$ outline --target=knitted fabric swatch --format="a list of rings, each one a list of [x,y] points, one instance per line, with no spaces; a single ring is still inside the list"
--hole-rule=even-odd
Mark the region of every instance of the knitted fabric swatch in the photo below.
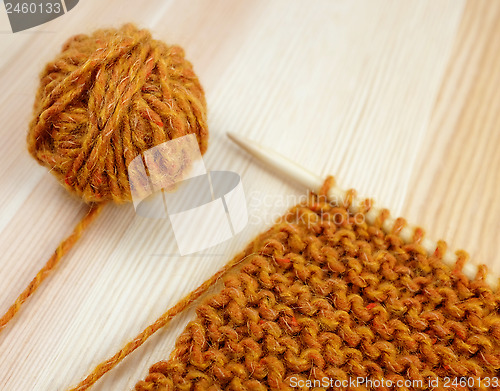
[[[458,260],[453,268],[441,261],[447,245],[440,241],[434,254],[428,256],[420,244],[424,234],[421,229],[416,230],[412,243],[405,244],[397,234],[407,223],[402,219],[398,219],[391,234],[385,234],[381,228],[387,213],[382,213],[372,226],[348,212],[348,208],[335,206],[322,197],[312,195],[306,203],[295,206],[269,230],[256,238],[237,258],[242,261],[238,268],[226,276],[223,290],[201,302],[196,311],[197,316],[177,339],[176,346],[169,359],[152,365],[148,377],[136,384],[135,391],[156,390],[291,390],[301,380],[316,381],[315,386],[300,389],[339,389],[318,382],[327,377],[331,383],[358,377],[396,382],[415,379],[411,387],[397,387],[402,390],[427,389],[429,380],[468,376],[482,378],[498,376],[500,367],[500,290],[493,291],[485,281],[486,267],[480,267],[474,280],[470,280],[460,271],[468,257],[464,251],[457,252]],[[360,385],[341,388],[347,390],[390,389],[394,387]],[[462,389],[497,389],[492,382],[488,387],[484,381]]]

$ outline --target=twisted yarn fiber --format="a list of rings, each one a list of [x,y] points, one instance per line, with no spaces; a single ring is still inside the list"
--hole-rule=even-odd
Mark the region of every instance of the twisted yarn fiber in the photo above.
[[[47,65],[41,75],[41,81],[34,107],[35,114],[27,136],[29,150],[39,163],[49,167],[54,175],[72,192],[83,198],[85,202],[129,201],[131,196],[127,167],[136,156],[158,144],[192,133],[196,134],[202,154],[206,151],[208,135],[204,92],[190,62],[185,59],[183,49],[178,46],[170,46],[152,38],[149,32],[128,24],[119,29],[99,30],[90,35],[77,35],[67,41],[58,57]]]
[[[500,375],[500,292],[492,290],[485,282],[486,268],[481,266],[475,279],[470,281],[461,271],[467,257],[466,252],[458,252],[458,261],[452,269],[441,261],[447,245],[442,241],[430,257],[420,244],[424,232],[417,228],[412,243],[406,245],[397,234],[406,224],[405,219],[398,219],[391,234],[385,234],[381,228],[389,211],[384,211],[373,225],[355,219],[346,208],[333,205],[320,196],[312,196],[307,203],[294,207],[270,230],[256,238],[239,258],[246,257],[240,269],[227,275],[223,290],[207,299],[197,308],[197,316],[179,337],[170,359],[152,365],[149,376],[136,384],[135,391],[158,390],[293,390],[292,380],[320,380],[325,377],[336,380],[345,380],[356,377],[391,380],[394,386],[375,388],[379,390],[395,389],[396,380],[422,380],[422,387],[417,383],[397,390],[428,389],[428,379],[468,376],[486,378]],[[477,382],[470,389],[497,389]],[[341,388],[367,390],[369,386]],[[442,380],[438,389],[444,389]]]
[[[169,46],[152,38],[149,32],[128,24],[119,29],[99,30],[90,35],[78,35],[69,39],[56,59],[47,64],[41,75],[40,86],[34,103],[34,117],[30,124],[27,140],[29,151],[40,164],[48,167],[67,189],[92,205],[87,215],[76,225],[72,234],[62,241],[54,253],[4,315],[0,317],[0,332],[19,311],[24,302],[30,297],[80,238],[83,232],[101,211],[106,201],[123,202],[131,200],[131,190],[127,169],[132,160],[143,152],[163,142],[190,134],[195,134],[202,154],[207,150],[208,132],[206,118],[206,103],[203,89],[189,62],[185,59],[183,50],[178,46]],[[189,163],[174,161],[178,156],[161,157],[150,163],[155,166],[170,164],[169,173],[179,176]],[[133,178],[141,183],[146,178]],[[184,151],[173,151],[180,155]]]

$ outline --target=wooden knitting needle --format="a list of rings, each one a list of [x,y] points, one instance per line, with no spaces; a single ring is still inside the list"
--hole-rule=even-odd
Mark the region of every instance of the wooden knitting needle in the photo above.
[[[249,139],[228,131],[227,135],[230,140],[249,153],[258,160],[265,164],[278,174],[286,177],[305,188],[313,191],[317,191],[322,187],[323,179],[315,174],[307,170],[291,160],[276,152]],[[334,185],[329,191],[327,195],[329,200],[341,205],[346,198],[347,192]],[[407,225],[398,233],[402,240],[407,243],[411,242],[415,231],[415,227]],[[463,267],[462,271],[468,278],[473,279],[477,273],[478,265],[468,261]],[[381,213],[382,209],[373,205],[365,215],[367,223],[373,224],[378,215]],[[429,239],[424,237],[420,243],[429,255],[433,254],[437,247],[437,243]],[[447,250],[443,256],[443,262],[452,267],[458,258],[454,252]],[[396,220],[390,216],[383,223],[382,228],[386,233],[390,233],[394,226]],[[486,282],[495,290],[498,284],[498,278],[491,273],[487,273]],[[349,209],[350,212],[355,213],[359,211],[362,201],[360,198],[354,198]]]

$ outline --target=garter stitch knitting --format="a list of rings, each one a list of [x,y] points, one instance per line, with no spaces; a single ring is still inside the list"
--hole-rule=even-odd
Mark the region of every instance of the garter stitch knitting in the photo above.
[[[485,282],[486,269],[483,265],[472,282],[461,271],[468,257],[464,251],[457,252],[458,260],[452,269],[441,261],[447,245],[440,241],[434,254],[429,256],[420,244],[424,235],[421,229],[416,230],[412,243],[405,244],[397,234],[406,224],[405,219],[398,219],[391,234],[385,234],[381,228],[389,211],[384,211],[372,226],[349,213],[348,207],[334,205],[321,196],[312,195],[308,202],[294,207],[270,229],[256,238],[231,264],[241,261],[239,268],[226,275],[224,288],[197,307],[197,316],[179,337],[169,360],[153,364],[146,379],[137,383],[135,391],[200,390],[292,390],[299,381],[316,380],[315,386],[299,389],[387,390],[391,389],[406,390],[429,389],[429,379],[441,378],[438,389],[500,389],[493,384],[486,385],[484,379],[500,375],[500,290],[493,291]],[[349,386],[345,387],[325,386],[321,379],[344,381],[357,377],[394,382],[392,387]],[[475,377],[474,385],[461,388],[444,388],[443,377]],[[415,380],[410,387],[395,387],[398,381]]]
[[[106,201],[121,203],[132,199],[127,167],[134,158],[158,144],[189,134],[195,134],[202,154],[206,151],[208,139],[206,116],[206,103],[203,89],[181,47],[168,45],[152,38],[148,30],[140,30],[129,23],[119,29],[103,29],[90,34],[71,37],[63,46],[62,51],[54,60],[48,63],[40,76],[40,84],[34,104],[34,116],[27,135],[28,150],[37,161],[48,168],[71,193],[75,194],[91,205],[90,211],[76,226],[73,233],[62,242],[47,262],[0,320],[0,332],[20,309],[22,305],[57,265],[79,238],[84,230],[99,213]]]

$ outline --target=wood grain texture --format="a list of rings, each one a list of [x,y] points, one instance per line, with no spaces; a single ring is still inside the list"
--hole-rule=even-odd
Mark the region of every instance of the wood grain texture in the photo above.
[[[416,167],[402,214],[417,222],[427,229],[429,236],[445,238],[451,247],[466,249],[474,260],[485,264],[496,273],[500,275],[500,255],[498,248],[500,237],[500,208],[497,201],[500,197],[500,154],[498,150],[500,143],[500,57],[500,2],[469,1],[466,7],[460,27],[429,125],[429,134],[421,151]]]
[[[25,306],[21,313],[0,335],[0,390],[65,390],[80,379],[221,266],[247,242],[305,193],[269,172],[233,146],[225,137],[225,131],[237,132],[273,148],[320,175],[334,174],[341,186],[355,188],[424,228],[435,238],[443,238],[500,272],[499,239],[500,206],[495,202],[499,197],[499,90],[499,2],[483,0],[392,1],[388,0],[288,1],[164,0],[142,2],[85,0],[63,17],[27,32],[0,35],[0,122],[0,310],[5,310],[85,212],[86,206],[68,195],[46,170],[31,160],[24,146],[39,71],[70,35],[131,21],[151,29],[156,38],[182,45],[207,91],[211,137],[205,160],[207,168],[231,170],[241,174],[249,209],[250,224],[234,239],[190,257],[179,257],[173,234],[166,222],[147,220],[135,215],[132,205],[109,205],[55,272]],[[94,390],[122,390],[132,388],[152,363],[168,357],[177,336],[192,315],[192,309],[175,320],[98,383]],[[0,9],[0,31],[8,30],[7,19]]]

